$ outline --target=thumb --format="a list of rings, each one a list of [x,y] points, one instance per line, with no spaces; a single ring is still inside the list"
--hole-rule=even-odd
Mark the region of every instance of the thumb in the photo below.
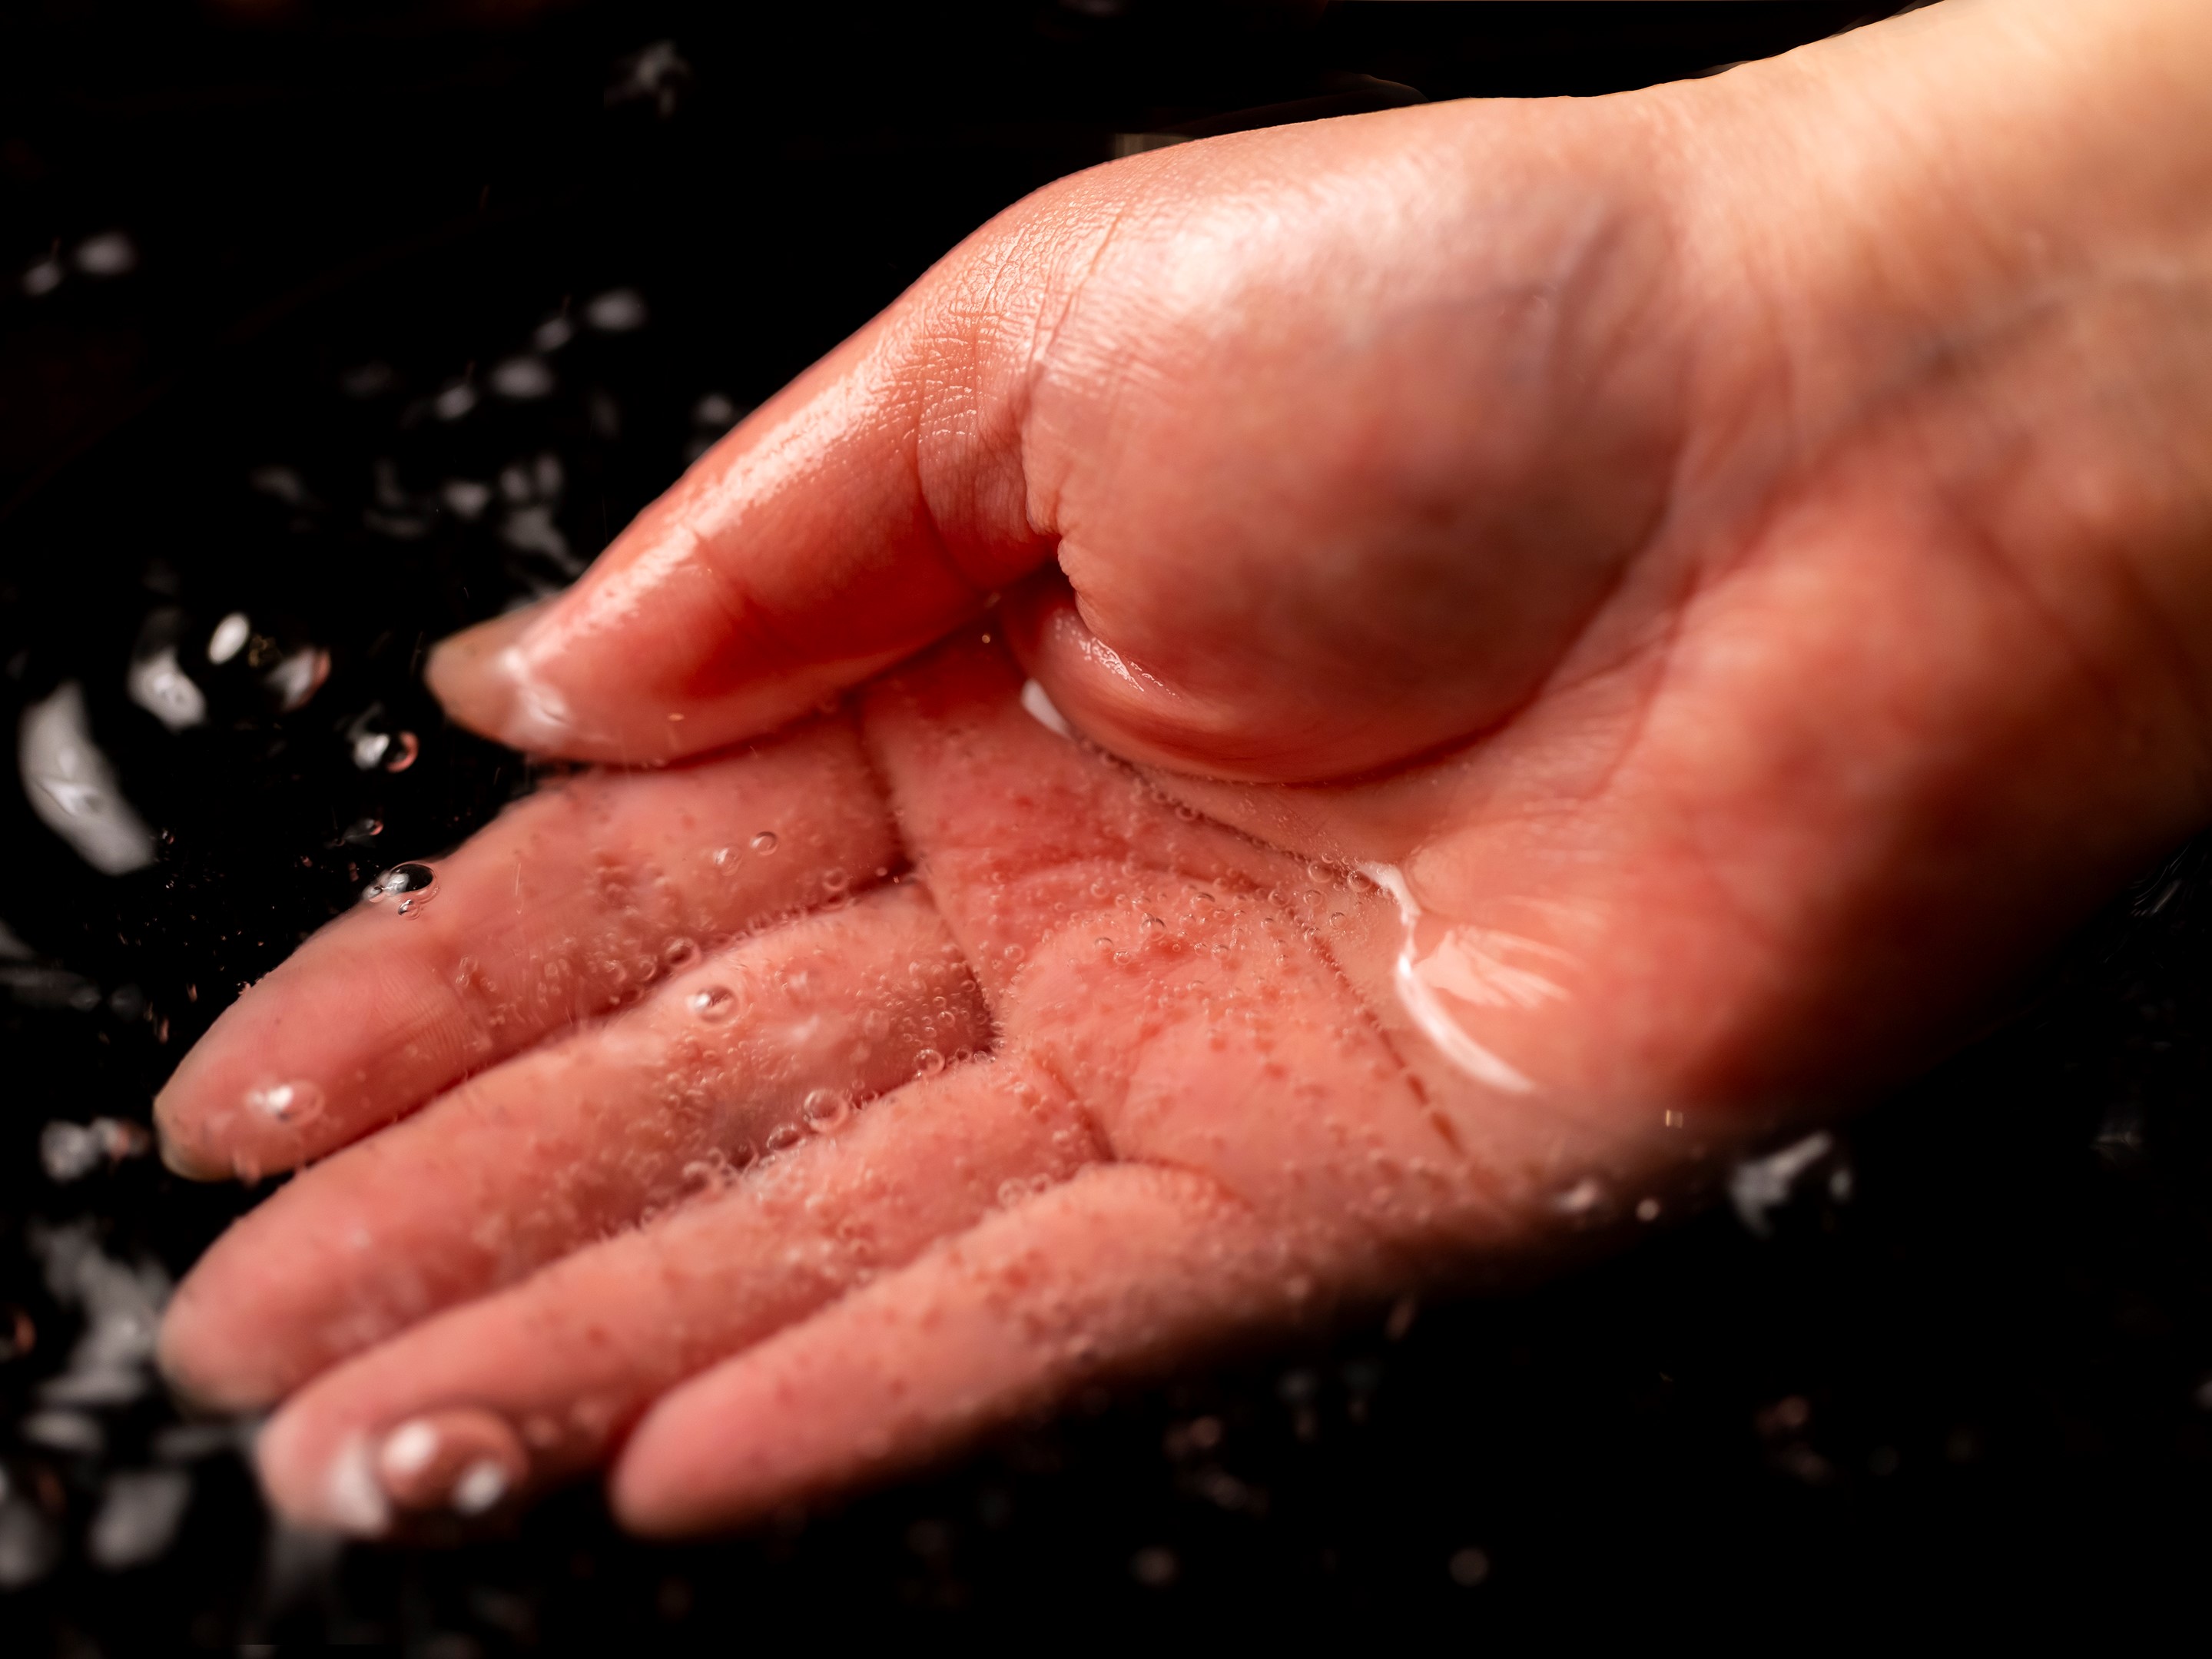
[[[964,262],[957,253],[887,312],[780,393],[638,516],[573,587],[556,598],[462,632],[436,647],[426,671],[432,688],[459,722],[522,750],[590,761],[637,763],[698,752],[775,727],[915,650],[986,606],[992,591],[1051,556],[1052,539],[1030,530],[1023,510],[1015,388],[1003,388],[988,344],[1004,331],[975,327],[976,308],[958,303]]]

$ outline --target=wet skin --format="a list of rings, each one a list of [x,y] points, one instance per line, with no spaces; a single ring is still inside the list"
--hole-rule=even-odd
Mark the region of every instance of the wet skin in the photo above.
[[[343,917],[225,1013],[157,1103],[171,1161],[202,1175],[317,1163],[224,1237],[177,1295],[163,1359],[196,1395],[276,1412],[259,1453],[275,1499],[298,1516],[374,1531],[416,1508],[482,1509],[603,1463],[629,1524],[671,1533],[732,1522],[927,1459],[1082,1383],[1419,1287],[1539,1264],[1649,1195],[1674,1205],[1733,1146],[1863,1097],[1998,1007],[2025,964],[2145,860],[2212,817],[2212,24],[2172,0],[2099,6],[1953,2],[1767,64],[1614,100],[1425,108],[1180,147],[1082,175],[1014,208],[713,452],[551,607],[450,641],[431,676],[456,718],[525,747],[612,763],[524,802],[441,866],[433,895]],[[1026,673],[1081,736],[1062,735],[1022,706]]]

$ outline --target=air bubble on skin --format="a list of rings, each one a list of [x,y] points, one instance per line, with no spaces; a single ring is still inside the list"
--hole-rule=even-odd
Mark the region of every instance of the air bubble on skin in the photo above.
[[[296,1126],[319,1116],[327,1102],[321,1088],[307,1080],[290,1080],[263,1085],[248,1091],[245,1097],[247,1107],[263,1119],[283,1126]]]
[[[913,1064],[915,1077],[926,1079],[939,1075],[945,1069],[945,1062],[944,1055],[934,1048],[924,1048],[915,1054]]]
[[[230,660],[249,642],[252,632],[250,618],[243,612],[234,611],[222,617],[210,635],[206,652],[210,663],[219,665]]]
[[[668,941],[661,951],[660,959],[663,968],[670,972],[679,972],[695,963],[701,956],[700,947],[690,939],[680,936]]]
[[[833,867],[822,873],[821,883],[825,891],[833,896],[842,895],[849,890],[851,878],[842,868]]]
[[[798,1145],[805,1139],[805,1132],[797,1126],[783,1125],[770,1133],[763,1143],[763,1154],[772,1157],[787,1151]]]
[[[805,1097],[802,1104],[802,1115],[808,1127],[817,1133],[828,1133],[840,1126],[852,1112],[852,1101],[843,1091],[825,1087],[811,1090]]]
[[[418,863],[404,863],[389,868],[363,890],[363,899],[369,903],[379,903],[387,898],[398,898],[397,915],[408,915],[436,893],[435,872],[428,866]]]
[[[1504,1091],[1532,1093],[1535,1086],[1530,1079],[1478,1042],[1462,1028],[1443,1006],[1428,968],[1457,938],[1456,930],[1431,958],[1416,961],[1416,928],[1424,913],[1396,866],[1371,862],[1360,866],[1360,873],[1394,897],[1401,913],[1402,939],[1393,979],[1402,1006],[1443,1056],[1469,1077]]]
[[[779,838],[775,831],[764,830],[753,836],[751,842],[752,849],[757,854],[766,855],[771,854],[777,848]]]
[[[19,726],[18,768],[29,804],[40,820],[70,845],[85,861],[105,874],[119,876],[151,864],[155,860],[152,832],[121,795],[110,762],[93,740],[82,685],[69,680],[46,699],[25,708]]]
[[[704,1021],[719,1024],[726,1021],[738,1012],[738,997],[729,987],[712,984],[693,993],[686,999],[686,1006],[694,1015]]]

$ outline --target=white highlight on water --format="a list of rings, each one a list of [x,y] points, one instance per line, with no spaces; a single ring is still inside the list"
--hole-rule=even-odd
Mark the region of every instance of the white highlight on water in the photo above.
[[[357,1536],[375,1536],[389,1528],[391,1507],[374,1471],[368,1436],[356,1433],[343,1443],[327,1468],[324,1483],[324,1511],[333,1525]]]
[[[455,1484],[451,1499],[453,1509],[463,1516],[479,1516],[496,1505],[507,1494],[509,1485],[507,1474],[500,1463],[488,1457],[470,1464]]]
[[[1431,972],[1431,965],[1450,951],[1462,957],[1470,955],[1453,934],[1426,962],[1415,960],[1415,930],[1423,913],[1399,867],[1383,863],[1365,863],[1358,867],[1394,897],[1400,909],[1403,938],[1394,970],[1394,982],[1402,1005],[1439,1051],[1457,1067],[1475,1079],[1510,1093],[1531,1093],[1536,1088],[1533,1081],[1471,1037],[1451,1016],[1438,997],[1438,978],[1456,995],[1460,982],[1482,983],[1482,979],[1455,959]]]
[[[155,715],[169,731],[179,732],[201,723],[205,719],[206,700],[198,685],[181,669],[173,646],[133,662],[127,675],[127,687],[131,701]]]
[[[121,794],[110,763],[93,740],[82,686],[75,680],[65,682],[46,698],[25,708],[19,726],[19,768],[26,794],[35,814],[94,868],[116,877],[151,865],[155,858],[154,835]]]
[[[1031,678],[1024,681],[1019,697],[1021,707],[1037,722],[1063,738],[1073,739],[1076,735],[1073,728],[1037,680]]]
[[[251,623],[246,613],[234,611],[225,616],[218,623],[211,634],[207,649],[210,662],[219,665],[231,659],[246,645],[251,636]]]
[[[386,1470],[398,1479],[410,1476],[425,1469],[437,1452],[439,1437],[432,1425],[419,1419],[404,1424],[387,1436],[380,1457]]]

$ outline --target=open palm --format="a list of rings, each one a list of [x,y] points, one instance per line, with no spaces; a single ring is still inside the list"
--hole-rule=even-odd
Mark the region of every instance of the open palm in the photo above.
[[[161,1102],[171,1158],[204,1173],[279,1169],[331,1152],[226,1237],[179,1294],[163,1355],[192,1389],[239,1407],[289,1399],[262,1443],[264,1476],[295,1513],[372,1530],[406,1507],[480,1508],[615,1456],[617,1508],[651,1530],[727,1522],[931,1455],[1092,1376],[1429,1282],[1543,1260],[1560,1239],[1696,1179],[1719,1148],[1837,1103],[1926,1054],[2002,994],[2005,971],[2211,808],[2203,756],[2212,586],[2189,552],[2209,520],[2203,261],[2146,283],[2112,228],[2025,271],[1937,225],[1911,127],[1842,183],[1727,161],[1728,136],[1817,125],[1821,76],[1903,79],[1962,8],[1698,87],[1587,105],[1417,110],[1192,147],[1084,177],[1019,207],[730,438],[550,610],[464,636],[432,670],[458,716],[530,747],[655,769],[586,774],[520,805],[452,858],[330,927],[223,1017]],[[951,634],[951,641],[758,749],[721,750]],[[1919,264],[1870,258],[1863,220],[1948,248]],[[2083,216],[2007,175],[2020,216]],[[2035,301],[2067,258],[2068,306]]]

